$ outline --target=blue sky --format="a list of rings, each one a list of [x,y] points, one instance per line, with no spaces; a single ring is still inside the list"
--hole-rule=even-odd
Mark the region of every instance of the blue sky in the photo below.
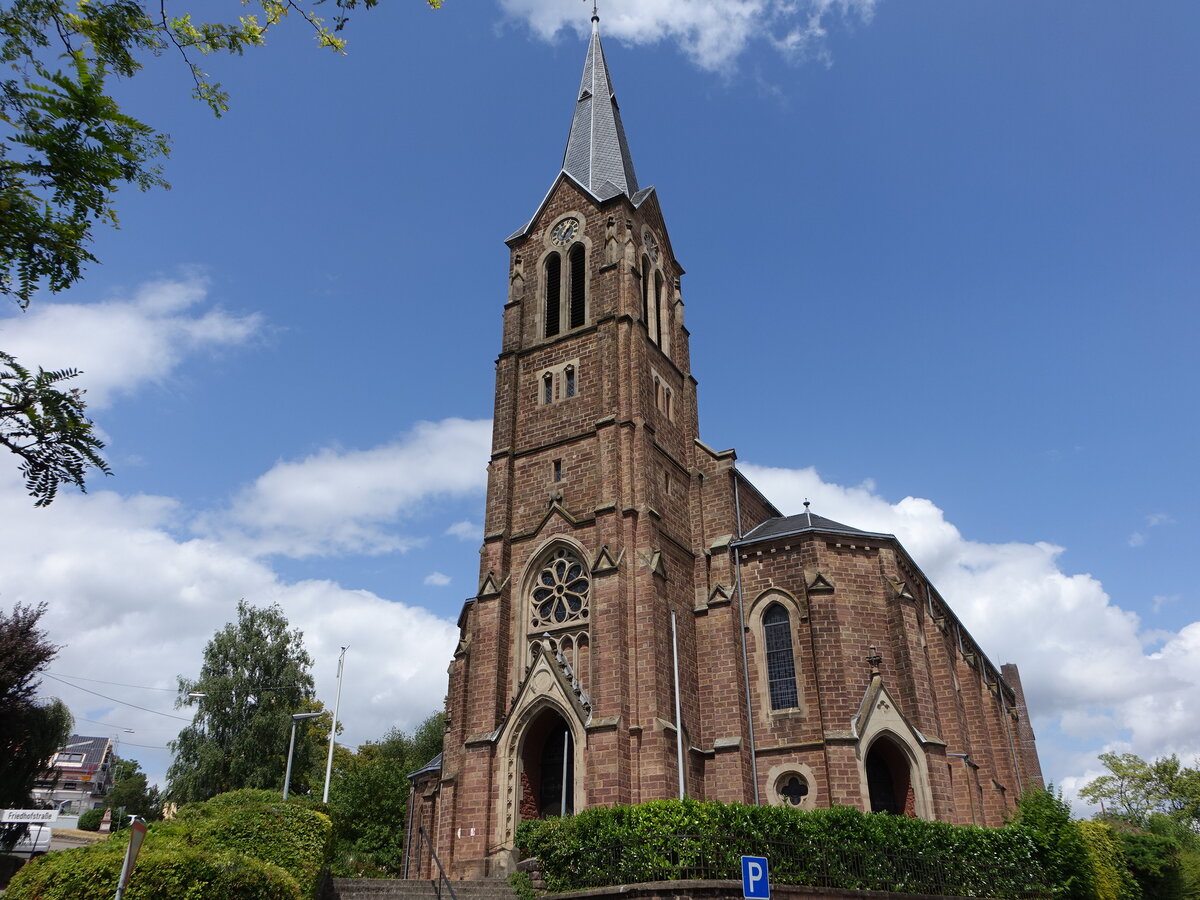
[[[607,55],[640,181],[657,186],[684,277],[683,290],[705,442],[736,449],[750,476],[788,512],[811,496],[816,511],[856,526],[897,533],[996,662],[1017,661],[1025,678],[1047,776],[1072,792],[1104,749],[1200,754],[1200,634],[1192,563],[1200,537],[1196,458],[1200,260],[1200,120],[1193,109],[1200,84],[1200,5],[1183,0],[1147,4],[874,0],[606,0],[600,8]],[[415,723],[440,705],[455,616],[475,585],[492,385],[508,262],[503,238],[528,219],[559,169],[584,52],[589,7],[566,0],[449,1],[436,13],[415,0],[396,0],[353,18],[347,57],[318,52],[296,22],[244,58],[207,60],[233,99],[220,121],[188,97],[188,73],[165,57],[119,89],[129,111],[172,135],[171,190],[120,197],[121,229],[99,235],[96,265],[76,291],[0,313],[0,341],[27,362],[79,366],[117,474],[40,512],[28,507],[13,472],[0,471],[0,602],[48,602],[51,637],[66,645],[52,672],[160,690],[73,682],[126,702],[169,712],[175,674],[195,675],[203,645],[240,599],[281,603],[317,658],[318,693],[331,704],[338,645],[350,644],[342,715],[351,745]],[[160,774],[177,722],[47,681],[77,712],[79,732],[120,734],[124,752]]]

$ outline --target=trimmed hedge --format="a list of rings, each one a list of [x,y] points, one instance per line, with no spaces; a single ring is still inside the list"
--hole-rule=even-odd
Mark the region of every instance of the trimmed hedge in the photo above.
[[[332,827],[328,817],[303,803],[285,802],[272,792],[244,790],[222,795],[206,803],[191,804],[181,809],[175,819],[150,826],[126,895],[129,900],[298,900],[315,897],[329,856]],[[128,829],[90,847],[54,853],[26,865],[11,882],[5,900],[112,900],[129,838]]]
[[[803,812],[784,807],[762,807],[684,800],[585,810],[573,817],[522,822],[515,841],[522,854],[539,858],[549,890],[557,892],[607,885],[693,878],[739,879],[741,854],[769,856],[773,883],[970,896],[1019,897],[1039,888],[1041,866],[1034,837],[1023,827],[995,829],[951,825],[898,816],[870,815],[846,807]]]

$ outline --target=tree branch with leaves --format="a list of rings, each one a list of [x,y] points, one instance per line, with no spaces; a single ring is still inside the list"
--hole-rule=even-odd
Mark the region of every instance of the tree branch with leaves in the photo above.
[[[228,107],[228,93],[199,66],[197,58],[222,53],[238,55],[264,44],[266,35],[292,14],[312,28],[317,45],[342,54],[346,43],[341,34],[353,10],[372,8],[379,0],[245,0],[260,12],[211,21],[195,20],[187,11],[170,11],[166,0],[152,7],[138,0],[0,0],[0,74],[0,112],[0,292],[25,310],[39,291],[60,292],[79,282],[87,265],[97,261],[91,250],[96,223],[117,227],[116,195],[122,187],[167,188],[161,164],[171,149],[168,137],[123,111],[108,88],[110,78],[129,79],[170,48],[177,52],[193,77],[194,95],[220,116]],[[40,403],[70,411],[70,415],[41,417],[12,402],[0,424],[3,445],[23,459],[23,471],[37,507],[52,503],[58,486],[67,482],[83,489],[89,468],[110,474],[99,453],[104,444],[94,437],[93,423],[82,414],[81,392],[42,393]],[[11,355],[0,353],[0,378],[7,382],[59,382],[79,373],[20,369]],[[328,2],[333,14],[329,23],[315,12]],[[70,448],[70,464],[63,466],[62,447]],[[441,0],[424,0],[431,9],[441,6]]]

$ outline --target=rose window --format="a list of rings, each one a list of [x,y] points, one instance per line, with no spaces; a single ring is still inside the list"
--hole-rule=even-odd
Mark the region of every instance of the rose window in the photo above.
[[[569,549],[559,549],[549,558],[539,573],[532,594],[532,628],[545,628],[586,619],[588,615],[588,596],[591,584],[584,565]]]

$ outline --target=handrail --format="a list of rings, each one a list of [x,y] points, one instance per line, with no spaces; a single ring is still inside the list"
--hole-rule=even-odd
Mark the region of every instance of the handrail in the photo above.
[[[452,900],[458,900],[455,892],[433,847],[432,842],[425,828],[422,824],[418,829],[418,858],[420,854],[421,841],[428,847],[432,861],[436,865],[439,877],[431,880],[434,888],[436,897],[441,900],[441,886],[443,881]]]

